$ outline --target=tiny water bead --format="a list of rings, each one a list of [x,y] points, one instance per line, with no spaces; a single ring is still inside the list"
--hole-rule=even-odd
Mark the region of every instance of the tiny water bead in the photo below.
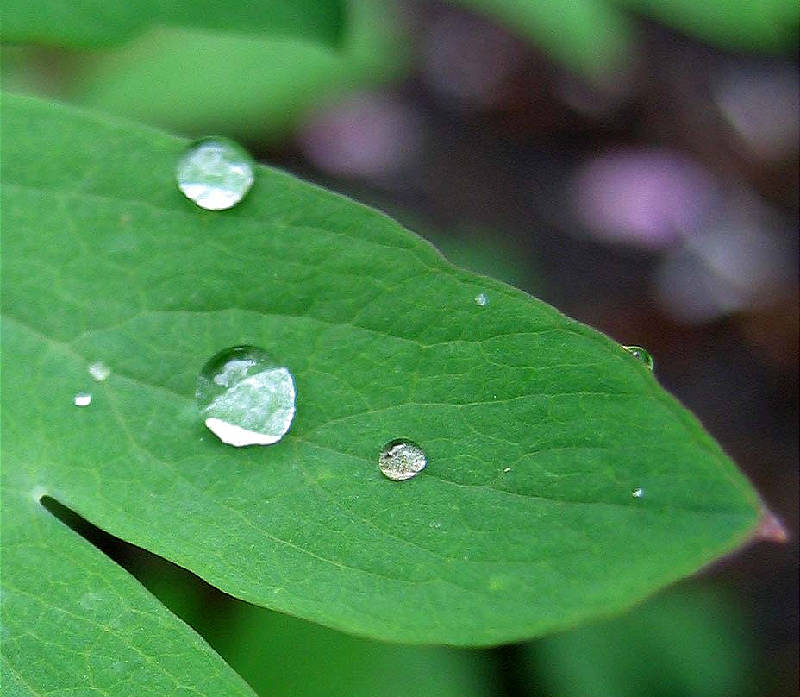
[[[104,381],[110,376],[110,368],[101,361],[97,361],[88,366],[88,372],[92,378],[97,381]]]
[[[207,210],[224,210],[233,207],[246,195],[254,182],[254,165],[252,157],[238,144],[228,139],[220,137],[208,137],[194,143],[180,159],[177,169],[177,180],[180,190],[200,207]]]
[[[91,393],[85,392],[79,392],[74,395],[73,401],[73,405],[80,407],[85,407],[91,405],[92,397]]]
[[[395,439],[386,444],[380,453],[378,461],[379,468],[384,475],[391,480],[400,481],[412,478],[424,469],[427,464],[427,456],[420,446],[407,439]]]
[[[475,296],[474,301],[476,304],[482,307],[487,305],[489,301],[488,296],[482,292]]]
[[[632,497],[637,498],[642,498],[644,494],[644,490],[640,487],[636,487],[638,488],[633,489],[631,493]]]
[[[296,390],[293,376],[286,367],[277,366],[263,349],[252,346],[236,346],[221,351],[208,360],[199,374],[196,395],[197,404],[206,426],[225,443],[239,447],[249,445],[268,445],[278,442],[289,429],[296,411]]]
[[[635,358],[647,366],[650,370],[654,370],[654,360],[650,353],[644,348],[637,346],[623,346],[623,348]]]

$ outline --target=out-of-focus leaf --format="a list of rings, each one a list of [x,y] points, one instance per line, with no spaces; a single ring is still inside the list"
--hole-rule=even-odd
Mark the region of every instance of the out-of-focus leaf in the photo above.
[[[623,616],[550,637],[531,644],[529,657],[534,676],[548,688],[546,693],[567,697],[640,697],[645,694],[666,697],[742,697],[753,695],[752,674],[752,643],[740,610],[725,593],[711,588],[681,586],[649,600]]]
[[[591,78],[603,79],[623,66],[629,60],[634,36],[632,26],[626,17],[614,8],[605,0],[570,0],[566,2],[519,0],[450,0],[455,4],[463,5],[492,17],[515,33],[527,38],[570,68]]]
[[[795,0],[707,0],[700,2],[693,0],[611,0],[617,4],[651,16],[677,29],[730,50],[779,51],[790,50],[796,46],[798,21],[800,21],[800,4]]]
[[[223,3],[212,0],[140,0],[133,2],[121,0],[4,0],[1,12],[0,36],[4,42],[31,43],[73,48],[86,48],[119,44],[152,26],[192,27],[221,31],[233,31],[254,35],[286,35],[329,44],[335,44],[341,35],[344,21],[344,0],[229,0]]]
[[[297,40],[185,29],[162,28],[148,33],[126,46],[101,54],[88,66],[69,96],[70,101],[188,134],[220,132],[245,138],[268,139],[284,133],[307,110],[347,90],[383,81],[401,70],[405,60],[394,25],[396,18],[383,0],[359,0],[350,4],[350,15],[341,48],[335,50]]]
[[[796,0],[708,0],[702,3],[691,0],[570,0],[563,2],[541,2],[529,0],[450,0],[454,4],[462,5],[491,17],[519,35],[525,37],[569,68],[591,79],[607,83],[629,62],[636,39],[635,20],[626,10],[634,10],[708,42],[733,50],[774,51],[787,50],[796,44],[800,5]]]
[[[239,603],[225,619],[224,630],[216,641],[213,634],[210,638],[220,653],[259,694],[281,697],[405,697],[410,694],[432,697],[488,697],[493,694],[492,667],[487,654],[476,651],[438,647],[399,646],[354,637],[290,617]]]
[[[436,231],[421,230],[420,234],[433,243],[446,258],[454,264],[476,273],[485,275],[531,292],[540,292],[541,281],[534,271],[526,250],[514,241],[500,238],[496,231],[486,230],[452,231],[448,234]]]

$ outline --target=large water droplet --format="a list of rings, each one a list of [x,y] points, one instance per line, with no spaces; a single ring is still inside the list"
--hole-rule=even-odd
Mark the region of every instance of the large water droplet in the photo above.
[[[177,169],[178,186],[184,194],[202,208],[209,210],[222,210],[231,208],[243,198],[253,184],[254,176],[254,169],[252,157],[240,146],[234,142],[222,137],[208,137],[193,144],[180,160]]]
[[[400,481],[412,478],[427,466],[427,458],[424,451],[418,445],[407,439],[395,439],[386,444],[379,455],[378,465],[382,473],[390,479]]]
[[[203,367],[198,378],[196,397],[201,414],[205,420],[205,425],[225,443],[239,447],[253,444],[266,445],[278,442],[289,429],[296,411],[295,403],[296,393],[293,376],[287,368],[278,366],[269,357],[263,349],[251,346],[238,346],[226,349],[214,355]]]
[[[646,365],[650,370],[654,370],[654,360],[650,353],[644,348],[637,346],[623,346],[623,348],[631,354],[635,358]]]
[[[73,405],[80,407],[85,407],[91,405],[92,397],[91,393],[85,392],[79,392],[74,395],[73,401]]]
[[[97,361],[88,366],[88,372],[92,378],[97,381],[104,381],[110,376],[110,368],[100,361]]]
[[[483,307],[487,305],[489,301],[488,296],[482,292],[475,296],[474,300],[476,304]]]

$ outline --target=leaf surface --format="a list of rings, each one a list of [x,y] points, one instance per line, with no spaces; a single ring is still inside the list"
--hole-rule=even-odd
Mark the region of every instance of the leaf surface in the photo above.
[[[77,48],[107,46],[121,43],[149,27],[158,25],[201,28],[250,34],[287,35],[325,43],[338,42],[344,20],[344,4],[342,0],[259,0],[255,2],[215,2],[211,0],[142,0],[133,3],[122,0],[105,0],[101,3],[91,0],[7,0],[3,3],[1,37],[5,41]]]
[[[159,697],[177,695],[199,697],[256,697],[246,683],[192,630],[173,615],[128,574],[47,511],[37,500],[44,488],[22,491],[17,488],[22,480],[19,464],[5,439],[14,440],[14,415],[5,408],[8,385],[4,380],[2,511],[2,662],[0,672],[4,695],[11,697],[77,694]],[[4,378],[8,346],[12,344],[4,324]]]
[[[453,268],[431,246],[375,211],[262,166],[248,198],[230,211],[214,213],[195,208],[175,187],[174,169],[186,140],[42,101],[6,95],[3,102],[3,390],[3,587],[20,588],[15,614],[50,602],[54,609],[38,626],[60,639],[57,647],[40,643],[24,631],[24,621],[13,626],[16,667],[74,650],[75,635],[53,621],[80,622],[69,612],[83,592],[114,595],[124,575],[42,511],[35,498],[45,493],[106,531],[175,562],[236,597],[357,634],[401,642],[485,645],[533,636],[625,607],[739,545],[754,529],[759,501],[748,483],[689,413],[660,388],[652,373],[614,342],[512,287]],[[299,408],[289,433],[273,447],[226,447],[203,427],[193,400],[198,370],[212,354],[240,343],[260,346],[293,372]],[[430,464],[420,475],[406,482],[388,481],[376,467],[382,444],[401,436],[424,446]],[[86,367],[102,359],[113,371],[105,382],[92,382]],[[77,391],[92,391],[92,405],[79,409],[71,403]],[[85,557],[95,560],[89,574],[80,573]],[[149,626],[158,624],[144,613],[136,617]]]

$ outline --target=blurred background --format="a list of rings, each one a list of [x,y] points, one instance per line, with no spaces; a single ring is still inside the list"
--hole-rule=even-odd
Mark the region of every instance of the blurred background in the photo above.
[[[47,95],[192,136],[220,133],[237,139],[261,160],[382,209],[426,238],[456,264],[512,283],[625,344],[643,345],[654,355],[658,380],[696,414],[751,479],[776,518],[752,544],[620,617],[525,644],[477,651],[387,645],[348,636],[230,599],[186,572],[79,522],[75,523],[198,631],[261,695],[434,696],[677,696],[774,697],[798,694],[798,68],[796,52],[799,6],[795,0],[566,0],[543,2],[520,0],[386,1],[350,0],[339,46],[326,47],[288,37],[188,28],[151,27],[119,46],[95,51],[7,45],[1,49],[4,89]]]

